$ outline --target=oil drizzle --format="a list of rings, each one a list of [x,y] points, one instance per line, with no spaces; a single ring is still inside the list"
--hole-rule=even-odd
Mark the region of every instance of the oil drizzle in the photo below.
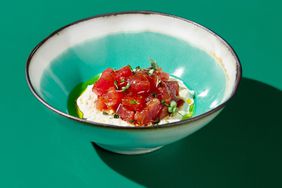
[[[101,74],[99,74],[90,79],[85,82],[80,83],[74,87],[74,88],[70,93],[67,102],[67,109],[69,114],[76,117],[81,118],[83,118],[83,114],[79,109],[77,105],[76,101],[83,92],[84,92],[88,85],[91,85],[95,83],[99,78]]]

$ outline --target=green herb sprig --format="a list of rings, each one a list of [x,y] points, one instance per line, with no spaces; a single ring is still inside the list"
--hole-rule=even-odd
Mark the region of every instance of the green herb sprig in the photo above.
[[[150,69],[152,69],[156,71],[159,67],[157,64],[157,63],[154,59],[150,58],[149,58],[151,65]]]
[[[153,74],[159,67],[156,62],[156,61],[151,58],[149,58],[149,60],[151,64],[151,65],[148,69],[148,74],[149,76],[153,75]]]

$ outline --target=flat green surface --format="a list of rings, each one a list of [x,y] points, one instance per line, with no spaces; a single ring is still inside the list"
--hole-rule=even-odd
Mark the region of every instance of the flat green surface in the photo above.
[[[282,36],[281,11],[282,3],[273,0],[265,1],[200,1],[107,1],[82,0],[74,2],[64,0],[60,1],[19,1],[1,2],[0,10],[1,28],[0,32],[1,40],[1,73],[0,112],[1,116],[0,131],[0,187],[145,187],[163,187],[167,186],[198,187],[281,187],[282,155],[282,125],[281,116],[282,94],[282,57],[281,48]],[[239,57],[243,66],[244,76],[237,95],[218,117],[209,125],[191,136],[151,154],[139,156],[125,156],[109,153],[89,144],[83,144],[76,140],[69,141],[61,136],[57,121],[45,111],[43,107],[30,93],[25,80],[24,69],[26,60],[31,49],[40,41],[54,30],[73,21],[86,17],[114,11],[133,10],[146,10],[159,11],[177,15],[197,22],[213,30],[224,38],[233,46]]]

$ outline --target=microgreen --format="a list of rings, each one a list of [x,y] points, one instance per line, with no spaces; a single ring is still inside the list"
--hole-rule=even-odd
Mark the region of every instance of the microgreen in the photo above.
[[[156,61],[151,58],[149,58],[150,64],[151,62],[151,67],[146,70],[148,70],[148,74],[149,76],[153,75],[154,72],[158,69],[158,65],[157,65]]]
[[[139,66],[137,66],[134,71],[135,72],[142,70],[141,69],[141,67]]]
[[[132,72],[132,70],[133,70],[131,66],[132,65],[128,65]]]
[[[151,65],[150,69],[157,70],[159,68],[155,60],[151,58],[149,58]]]

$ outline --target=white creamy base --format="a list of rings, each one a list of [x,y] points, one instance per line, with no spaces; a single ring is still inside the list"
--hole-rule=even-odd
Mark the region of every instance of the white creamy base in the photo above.
[[[77,100],[77,105],[79,109],[83,114],[83,118],[87,119],[87,120],[99,123],[103,123],[108,124],[120,126],[135,126],[126,122],[119,118],[114,118],[113,115],[106,115],[102,112],[96,109],[95,101],[97,100],[97,96],[92,90],[93,85],[89,85],[86,89]],[[186,102],[188,98],[192,99],[193,98],[193,94],[194,92],[190,90],[186,87],[182,81],[172,77],[170,77],[170,80],[174,80],[178,81],[179,87],[179,94],[185,101],[185,103],[181,111],[178,111],[182,114],[186,114],[188,110],[189,106]],[[180,114],[176,113],[173,117],[170,116],[161,120],[158,124],[164,124],[179,121],[183,118]]]

